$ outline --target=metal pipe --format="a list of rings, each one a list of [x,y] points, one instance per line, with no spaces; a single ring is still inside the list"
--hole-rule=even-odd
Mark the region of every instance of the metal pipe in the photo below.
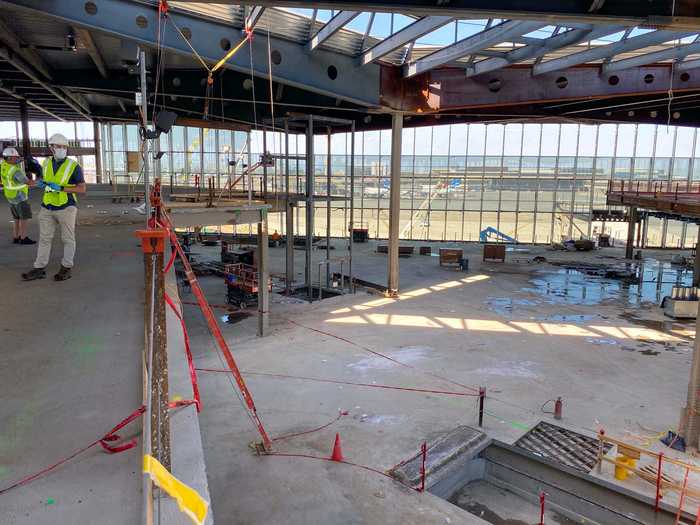
[[[331,144],[332,138],[330,125],[327,129],[327,167],[326,182],[327,180],[326,189],[326,259],[330,260],[330,240],[331,218]],[[330,276],[327,270],[326,277],[326,287],[330,287]]]
[[[146,375],[144,389],[144,403],[145,409],[142,424],[142,433],[143,455],[151,455],[151,429],[152,397],[151,393],[153,353],[153,335],[152,330],[154,315],[154,307],[153,255],[145,252],[144,256],[145,282],[145,298],[144,321]],[[149,525],[153,522],[152,505],[152,486],[150,474],[142,473],[142,494],[143,498],[142,509],[142,525]]]
[[[350,161],[350,206],[349,237],[348,249],[349,257],[348,269],[349,279],[349,287],[350,293],[354,293],[355,289],[354,289],[352,265],[353,243],[354,215],[354,180],[355,140],[355,121],[351,125],[351,141],[350,152],[351,156]]]
[[[148,129],[148,112],[146,73],[146,59],[145,50],[140,47],[139,52],[141,95],[142,124],[144,132]],[[144,183],[144,197],[146,217],[146,222],[147,226],[151,215],[151,207],[149,191],[149,146],[148,139],[143,135],[142,141],[143,161]]]

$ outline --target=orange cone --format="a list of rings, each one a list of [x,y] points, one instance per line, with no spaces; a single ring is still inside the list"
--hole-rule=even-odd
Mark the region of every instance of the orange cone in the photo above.
[[[340,438],[339,433],[336,433],[335,441],[331,457],[330,459],[334,461],[338,461],[339,462],[344,460],[341,447],[341,442]]]

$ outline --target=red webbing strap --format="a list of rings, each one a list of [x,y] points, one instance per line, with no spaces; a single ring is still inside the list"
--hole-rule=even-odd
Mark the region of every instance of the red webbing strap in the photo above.
[[[108,453],[116,453],[133,448],[136,444],[134,439],[127,443],[116,447],[108,444],[108,442],[118,441],[120,437],[114,433],[133,421],[145,411],[145,407],[141,406],[124,419],[106,434],[102,438],[98,439],[49,466],[37,472],[22,479],[7,487],[0,489],[0,496],[14,489],[27,484],[47,474],[95,446],[99,443]]]
[[[114,446],[107,444],[110,442],[119,441],[121,438],[116,432],[128,424],[141,415],[142,415],[146,407],[142,406],[133,412],[126,418],[119,423],[102,438],[98,441],[103,448],[103,449],[110,453],[118,453],[132,448],[136,446],[137,442],[136,438],[134,438],[128,442],[118,446]]]
[[[220,349],[244,399],[250,414],[254,421],[258,431],[262,438],[264,449],[271,450],[271,442],[257,413],[253,399],[247,387],[234,358],[221,332],[213,312],[209,305],[199,284],[173,230],[167,217],[164,216],[165,224],[160,225],[166,229],[170,237],[171,243],[176,249],[185,270],[185,274],[209,327],[211,333]]]
[[[164,271],[164,274],[167,274],[174,262],[177,254],[177,250],[173,250],[171,254],[171,256],[163,271]]]
[[[195,403],[199,413],[201,409],[201,400],[199,391],[197,378],[190,346],[190,341],[184,320],[172,299],[166,291],[164,295],[166,301],[180,321],[183,333],[187,360]]]

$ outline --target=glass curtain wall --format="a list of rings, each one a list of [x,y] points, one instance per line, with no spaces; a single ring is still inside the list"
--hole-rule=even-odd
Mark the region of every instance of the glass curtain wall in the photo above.
[[[569,238],[587,237],[604,232],[621,244],[626,240],[627,224],[592,222],[592,209],[606,209],[606,193],[609,180],[700,182],[700,138],[695,128],[633,124],[576,125],[572,124],[458,124],[404,129],[402,149],[400,235],[402,239],[444,241],[478,241],[481,231],[492,228],[523,243],[550,243]],[[217,188],[225,184],[229,173],[241,173],[243,163],[255,162],[265,149],[273,153],[284,153],[284,134],[277,131],[248,133],[174,126],[172,133],[161,138],[161,147],[166,153],[160,163],[164,183],[195,186],[213,177]],[[368,229],[371,238],[387,238],[389,216],[390,130],[356,132],[355,143],[354,224]],[[692,223],[653,218],[648,221],[646,247],[692,247],[698,240],[698,226]],[[103,126],[105,168],[114,176],[125,175],[127,153],[139,149],[129,125],[113,124]],[[330,143],[330,187],[332,195],[349,198],[350,134],[334,134]],[[290,192],[305,193],[305,136],[289,134]],[[328,136],[316,135],[314,143],[315,194],[325,196],[328,185]],[[277,159],[274,167],[254,172],[253,189],[260,190],[266,181],[268,193],[284,192],[284,160]],[[350,213],[346,199],[331,202],[331,236],[345,236]],[[326,202],[316,203],[315,234],[326,235]],[[284,218],[279,214],[270,214],[270,231],[284,232]],[[295,233],[302,234],[305,229],[303,207],[295,209]],[[229,166],[230,160],[240,160],[235,166]]]

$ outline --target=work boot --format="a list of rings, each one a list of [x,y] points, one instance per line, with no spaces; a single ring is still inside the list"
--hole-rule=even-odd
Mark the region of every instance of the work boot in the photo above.
[[[71,268],[64,267],[62,264],[61,267],[58,273],[54,275],[54,280],[57,281],[63,281],[71,278]]]
[[[24,237],[26,238],[22,238],[18,243],[24,245],[32,245],[36,244],[36,241],[33,240],[28,237]]]
[[[21,239],[22,238],[16,237],[12,239],[14,244],[19,244]]]
[[[22,277],[25,281],[29,281],[39,279],[43,279],[47,276],[44,268],[34,268],[27,273],[22,273]]]

